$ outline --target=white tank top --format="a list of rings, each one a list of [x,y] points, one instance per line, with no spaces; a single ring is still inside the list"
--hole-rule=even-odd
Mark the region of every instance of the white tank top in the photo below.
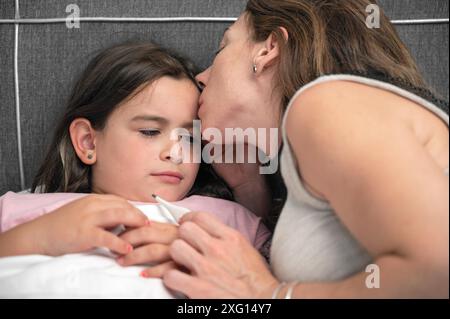
[[[293,102],[305,90],[321,83],[341,80],[357,82],[390,91],[411,100],[433,112],[449,126],[449,116],[434,104],[410,92],[388,83],[364,77],[352,75],[331,75],[321,77],[300,89],[291,100],[283,119],[282,128],[284,146],[281,155],[280,163],[282,175],[287,188],[288,195],[274,232],[271,250],[271,267],[278,280],[307,282],[334,281],[343,279],[362,271],[372,262],[372,258],[366,250],[361,246],[340,221],[329,203],[319,199],[311,194],[303,185],[298,173],[295,156],[291,150],[287,137],[285,127],[288,114]],[[445,172],[448,176],[448,167]]]

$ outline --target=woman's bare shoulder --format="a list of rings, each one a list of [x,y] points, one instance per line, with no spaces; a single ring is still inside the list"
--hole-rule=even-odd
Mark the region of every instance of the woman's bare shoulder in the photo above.
[[[387,138],[402,133],[416,140],[442,169],[448,166],[448,125],[437,116],[422,106],[400,95],[383,89],[356,82],[335,80],[331,82],[321,83],[306,90],[293,101],[286,122],[286,130],[294,134],[287,134],[296,138],[301,130],[323,134],[333,135],[339,131],[353,133],[353,139],[368,137],[374,134]],[[332,143],[331,147],[338,147],[349,141],[341,139],[332,141],[328,138],[321,142],[324,147],[328,142]]]
[[[357,111],[360,114],[367,113],[373,115],[377,113],[385,117],[390,117],[394,118],[399,110],[392,105],[405,104],[413,104],[415,103],[390,91],[361,83],[350,81],[338,80],[315,84],[307,89],[300,94],[296,96],[292,103],[291,111],[299,111],[299,105],[304,105],[302,109],[306,108],[306,105],[314,105],[315,113],[319,112],[343,112],[344,118],[348,118],[344,112],[353,112]],[[327,114],[318,113],[318,115],[325,115]],[[322,106],[326,108],[318,108]]]
[[[398,108],[388,107],[397,103],[403,103],[405,99],[388,92],[362,84],[343,81],[334,81],[326,83],[319,84],[306,90],[293,101],[286,120],[286,130],[288,139],[296,156],[299,173],[307,184],[325,197],[329,201],[331,196],[339,193],[336,189],[342,189],[342,183],[351,183],[353,187],[357,188],[359,183],[366,183],[368,178],[376,180],[386,168],[386,158],[381,158],[380,154],[398,154],[397,158],[388,160],[391,165],[401,165],[402,161],[408,160],[402,154],[411,154],[411,149],[417,147],[413,130],[402,116]]]

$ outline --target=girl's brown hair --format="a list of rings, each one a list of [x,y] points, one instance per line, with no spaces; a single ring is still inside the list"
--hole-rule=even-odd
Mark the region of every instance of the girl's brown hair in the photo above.
[[[410,53],[399,37],[394,27],[380,8],[380,28],[369,29],[366,24],[367,15],[366,8],[372,4],[377,4],[376,0],[249,0],[246,9],[246,14],[254,41],[265,41],[272,32],[280,45],[280,57],[278,65],[278,70],[274,85],[281,93],[283,97],[282,107],[286,107],[295,92],[301,87],[322,75],[329,74],[355,73],[384,75],[415,87],[426,87],[425,82],[419,71],[417,66]],[[288,31],[289,39],[285,40],[279,27],[284,27]]]
[[[57,192],[90,193],[92,188],[91,181],[91,166],[86,165],[80,160],[75,152],[70,138],[69,127],[73,120],[80,118],[88,119],[95,130],[102,130],[105,126],[110,114],[124,101],[135,95],[148,85],[162,77],[167,76],[177,79],[189,79],[197,86],[194,76],[197,71],[193,64],[173,52],[150,43],[140,42],[132,42],[113,46],[99,53],[88,65],[76,83],[67,104],[66,110],[56,129],[54,136],[44,160],[32,184],[32,192],[50,193]],[[198,177],[190,194],[207,195],[230,199],[231,193],[225,183],[213,174],[212,168],[205,164],[201,164]]]

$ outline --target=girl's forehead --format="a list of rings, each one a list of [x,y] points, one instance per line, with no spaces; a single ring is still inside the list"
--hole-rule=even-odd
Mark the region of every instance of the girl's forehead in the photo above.
[[[196,117],[198,105],[199,92],[196,86],[188,79],[182,79],[162,78],[142,88],[130,99],[121,104],[116,110],[116,116],[131,118],[137,115],[146,114],[157,114],[169,118],[189,118]]]

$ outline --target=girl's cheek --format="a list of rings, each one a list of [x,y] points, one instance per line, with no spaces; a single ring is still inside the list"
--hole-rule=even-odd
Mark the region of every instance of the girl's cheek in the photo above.
[[[193,163],[186,163],[188,164],[184,164],[182,165],[186,165],[186,169],[193,175],[194,175],[198,172],[199,168],[199,164]]]
[[[196,177],[199,170],[199,164],[192,163],[190,164],[182,164],[185,165],[185,171],[189,176],[191,180],[195,180]]]

